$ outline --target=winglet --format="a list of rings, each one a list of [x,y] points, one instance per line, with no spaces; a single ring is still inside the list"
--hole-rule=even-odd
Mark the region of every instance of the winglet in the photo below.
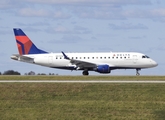
[[[65,59],[71,60],[70,59],[62,50],[62,53]]]

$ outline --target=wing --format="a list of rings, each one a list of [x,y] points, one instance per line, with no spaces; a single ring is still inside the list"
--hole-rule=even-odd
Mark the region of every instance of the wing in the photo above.
[[[63,52],[62,53],[65,59],[69,60],[71,64],[78,66],[76,67],[80,69],[83,68],[93,68],[97,67],[97,64],[89,62],[79,60],[71,59]]]

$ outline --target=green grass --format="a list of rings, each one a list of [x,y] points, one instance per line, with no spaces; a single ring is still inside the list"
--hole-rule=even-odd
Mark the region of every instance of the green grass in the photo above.
[[[0,78],[0,80],[165,80],[165,76],[44,76],[46,75],[42,76],[7,76],[1,75]]]
[[[85,120],[102,120],[134,120],[132,119],[141,120],[164,120],[165,116],[165,84],[103,84],[92,84],[60,83],[0,83],[0,116],[1,120]]]

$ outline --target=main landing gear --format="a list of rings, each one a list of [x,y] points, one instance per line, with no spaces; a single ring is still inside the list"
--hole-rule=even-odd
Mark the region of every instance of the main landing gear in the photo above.
[[[140,75],[139,71],[142,69],[136,69],[136,76],[140,76]]]
[[[84,70],[82,73],[82,74],[88,76],[86,75],[90,75],[89,74],[88,70]]]

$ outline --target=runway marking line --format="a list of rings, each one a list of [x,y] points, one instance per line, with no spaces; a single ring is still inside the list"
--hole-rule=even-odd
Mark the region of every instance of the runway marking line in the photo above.
[[[77,81],[73,80],[75,81],[65,80],[0,80],[0,83],[165,83],[165,81],[98,81],[100,80],[96,81],[97,80],[89,81],[78,81],[80,80]]]

